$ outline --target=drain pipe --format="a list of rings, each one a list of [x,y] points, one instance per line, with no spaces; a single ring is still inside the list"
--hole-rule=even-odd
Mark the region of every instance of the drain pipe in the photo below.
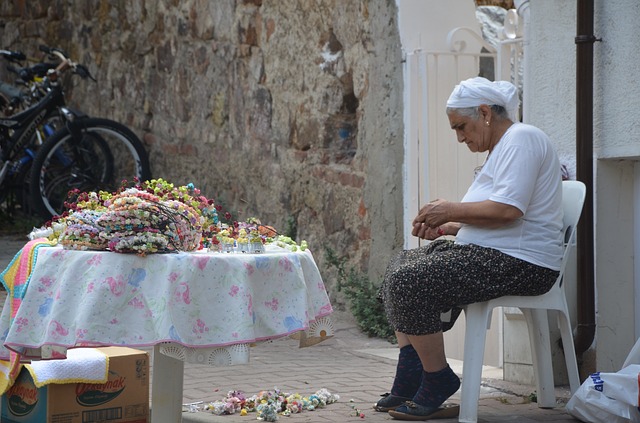
[[[529,0],[514,0],[514,6],[516,7],[517,15],[522,17],[523,25],[522,34],[523,32],[523,63],[522,65],[523,69],[522,74],[523,78],[522,83],[522,121],[525,123],[530,123],[530,100],[531,96],[528,94],[530,86],[531,73],[529,69],[530,56],[529,47],[531,38],[530,31],[530,4]]]
[[[577,230],[577,325],[574,335],[575,352],[579,356],[590,348],[595,338],[595,295],[594,272],[594,228],[593,205],[593,56],[593,43],[597,41],[594,35],[594,0],[577,0],[577,35],[575,39],[576,49],[576,179],[583,182],[587,188],[584,206]]]

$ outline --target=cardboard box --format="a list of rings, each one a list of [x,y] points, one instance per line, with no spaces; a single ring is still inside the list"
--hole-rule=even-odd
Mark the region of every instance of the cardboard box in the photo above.
[[[3,395],[0,415],[2,423],[77,423],[106,422],[147,423],[149,419],[149,356],[147,352],[124,347],[105,347],[99,349],[109,357],[109,372],[108,381],[103,384],[72,383],[68,384],[49,384],[37,389],[27,369],[23,368],[13,386]]]

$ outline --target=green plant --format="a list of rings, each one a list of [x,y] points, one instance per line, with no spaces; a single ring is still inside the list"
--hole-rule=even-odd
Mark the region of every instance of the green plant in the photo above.
[[[343,292],[349,304],[350,310],[356,320],[360,329],[369,336],[385,339],[395,343],[395,336],[393,330],[386,319],[383,304],[377,299],[378,289],[372,281],[365,275],[359,272],[353,267],[347,267],[345,257],[340,257],[330,248],[325,245],[325,254],[327,262],[330,267],[335,267],[337,271],[337,281],[336,286],[339,292]]]
[[[298,230],[297,227],[297,220],[295,216],[291,215],[287,218],[285,229],[283,234],[289,237],[294,240],[296,239]]]

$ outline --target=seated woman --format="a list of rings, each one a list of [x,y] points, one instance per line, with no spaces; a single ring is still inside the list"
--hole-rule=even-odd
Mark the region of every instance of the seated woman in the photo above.
[[[480,302],[507,295],[540,295],[549,290],[559,274],[562,250],[562,179],[561,168],[556,152],[547,135],[537,128],[517,121],[517,88],[507,81],[493,82],[479,77],[465,80],[455,87],[447,103],[447,114],[458,141],[465,143],[472,152],[488,152],[488,156],[462,200],[457,202],[438,199],[423,206],[413,221],[412,235],[433,242],[415,249],[402,251],[389,264],[380,292],[388,320],[396,333],[400,351],[393,387],[374,407],[379,411],[388,411],[394,418],[402,420],[425,420],[439,412],[442,403],[459,389],[460,379],[447,364],[442,333],[451,327],[465,304]],[[441,314],[451,310],[451,322],[441,322]],[[444,235],[455,235],[455,240],[439,238]]]

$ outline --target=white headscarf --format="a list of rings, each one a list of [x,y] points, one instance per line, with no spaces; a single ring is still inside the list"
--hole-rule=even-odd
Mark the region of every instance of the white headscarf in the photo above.
[[[454,88],[447,102],[447,107],[454,108],[459,108],[476,107],[483,104],[490,105],[496,105],[504,107],[507,112],[510,119],[514,122],[518,122],[518,108],[519,102],[517,93],[517,89],[512,83],[505,81],[491,81],[482,77],[475,77],[463,81]]]

